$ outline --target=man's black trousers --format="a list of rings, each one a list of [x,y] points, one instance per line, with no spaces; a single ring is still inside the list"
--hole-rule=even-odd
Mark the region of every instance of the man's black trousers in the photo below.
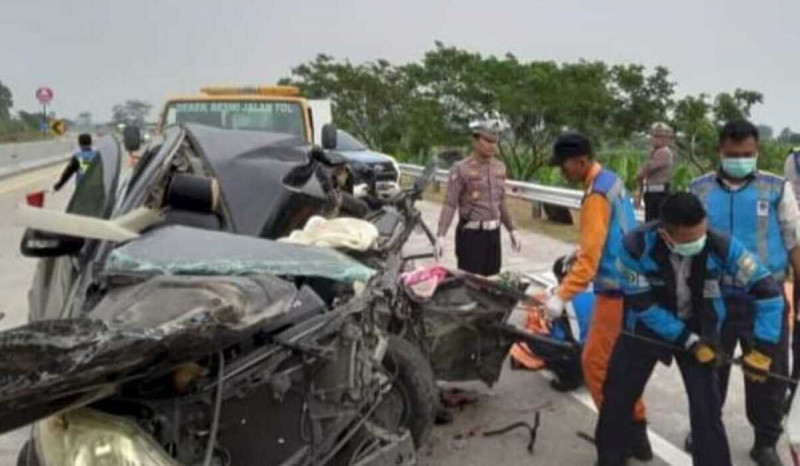
[[[782,433],[782,423],[788,391],[788,384],[769,377],[766,382],[753,382],[745,378],[745,397],[747,418],[754,429],[756,445],[764,447],[774,447]],[[722,327],[721,344],[726,355],[732,356],[737,343],[741,343],[743,352],[751,348],[753,327],[752,307],[748,300],[739,299],[735,300],[729,299],[725,302],[728,313],[728,318]],[[784,376],[788,375],[788,332],[785,315],[783,316],[780,342],[776,348],[770,371]],[[723,405],[725,401],[730,373],[730,365],[720,367],[720,385]]]
[[[643,200],[645,208],[645,221],[648,222],[658,219],[660,214],[660,206],[663,201],[669,194],[669,192],[645,192],[643,196]]]
[[[489,230],[458,228],[456,232],[456,242],[455,246],[458,268],[471,273],[486,276],[496,275],[501,269],[501,245],[500,228]]]
[[[621,466],[626,464],[626,458],[633,432],[632,414],[635,402],[642,394],[660,356],[651,344],[621,334],[613,350],[604,387],[604,397],[596,430],[596,437],[599,466]],[[697,466],[731,466],[731,460],[727,438],[721,417],[721,407],[722,403],[717,372],[714,365],[699,365],[688,352],[674,353],[674,358],[680,370],[688,397],[693,447],[693,464]]]

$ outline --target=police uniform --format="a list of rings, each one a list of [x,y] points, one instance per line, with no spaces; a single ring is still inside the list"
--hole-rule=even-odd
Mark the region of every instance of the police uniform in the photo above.
[[[645,207],[645,221],[652,221],[658,219],[660,206],[661,202],[669,195],[670,183],[672,177],[674,157],[669,147],[661,147],[650,152],[647,163],[640,170],[640,175],[645,181],[643,188],[644,193],[643,195]]]
[[[501,247],[500,226],[504,225],[509,231],[513,231],[515,227],[507,207],[505,196],[506,169],[504,164],[495,158],[483,160],[474,155],[457,163],[450,170],[445,201],[438,224],[438,236],[443,237],[448,231],[457,210],[459,217],[456,228],[456,255],[459,269],[473,273],[488,276],[499,273],[501,266]]]
[[[656,363],[660,360],[669,363],[674,357],[681,372],[688,397],[693,440],[693,461],[696,466],[729,466],[731,462],[727,439],[721,416],[722,397],[714,363],[699,364],[691,352],[681,350],[690,348],[694,341],[715,341],[727,315],[721,289],[727,277],[732,277],[731,284],[743,289],[753,308],[754,345],[761,354],[772,355],[780,339],[784,306],[781,289],[770,273],[741,243],[721,232],[709,229],[705,246],[698,255],[688,258],[678,257],[670,251],[658,232],[659,222],[642,225],[624,238],[619,258],[619,265],[625,302],[625,327],[627,331],[617,342],[610,362],[596,434],[599,465],[624,465],[633,425],[628,421],[636,399],[641,396]],[[689,274],[681,276],[676,259],[688,261]],[[688,301],[681,300],[680,288],[688,290]]]
[[[789,252],[797,246],[797,205],[792,191],[784,178],[765,172],[757,172],[744,179],[742,183],[734,184],[728,181],[718,173],[711,173],[695,179],[691,185],[691,191],[701,199],[708,213],[709,226],[733,236],[764,264],[777,282],[783,283],[789,263]],[[774,447],[782,432],[782,422],[787,386],[776,379],[770,379],[766,384],[756,383],[746,380],[746,410],[748,419],[755,430],[755,447]],[[743,348],[750,347],[753,331],[748,316],[752,311],[752,304],[745,291],[731,283],[722,283],[729,318],[722,332],[721,342],[723,350],[731,356],[738,342]],[[788,332],[785,315],[779,328],[780,340],[775,353],[773,370],[782,375],[788,374]],[[724,403],[731,367],[726,366],[720,369],[720,384]]]

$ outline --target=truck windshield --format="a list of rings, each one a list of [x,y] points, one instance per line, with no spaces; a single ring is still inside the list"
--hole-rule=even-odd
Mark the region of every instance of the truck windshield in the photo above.
[[[302,108],[298,103],[278,101],[229,100],[223,101],[199,100],[174,102],[169,103],[166,108],[164,121],[166,125],[181,123],[196,123],[226,129],[261,131],[288,134],[306,139],[306,135]]]

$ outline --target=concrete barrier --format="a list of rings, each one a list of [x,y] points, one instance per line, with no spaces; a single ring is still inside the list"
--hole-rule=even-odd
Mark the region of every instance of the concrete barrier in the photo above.
[[[76,146],[74,138],[61,137],[56,139],[18,143],[14,143],[0,144],[0,167],[4,167],[10,165],[17,165],[34,162],[34,161],[51,157],[58,154],[63,154],[75,150]]]
[[[71,139],[60,138],[51,140],[8,144],[0,144],[0,179],[5,179],[26,172],[65,162],[70,158],[74,150],[74,144]]]

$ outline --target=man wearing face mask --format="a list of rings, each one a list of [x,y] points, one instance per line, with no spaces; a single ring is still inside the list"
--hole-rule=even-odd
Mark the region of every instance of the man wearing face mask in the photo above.
[[[598,408],[603,405],[603,389],[608,361],[622,325],[623,305],[619,274],[616,264],[622,237],[637,226],[632,202],[621,179],[613,172],[604,168],[595,161],[591,144],[587,138],[577,133],[565,133],[554,144],[551,164],[560,167],[563,177],[571,182],[581,183],[585,193],[580,210],[580,242],[573,265],[546,303],[545,309],[551,320],[563,316],[565,304],[590,285],[594,286],[595,300],[592,323],[587,336],[582,355],[582,369],[585,382]],[[634,410],[628,410],[628,418],[632,417],[634,422],[633,438],[628,454],[642,461],[650,461],[653,456],[647,433],[644,404],[639,399]]]
[[[780,339],[784,302],[780,285],[765,266],[738,241],[724,233],[708,228],[705,211],[699,199],[689,193],[676,193],[667,197],[661,205],[659,221],[643,225],[624,237],[618,263],[625,298],[626,328],[615,347],[611,359],[596,431],[599,466],[623,466],[633,425],[628,420],[636,400],[640,397],[657,361],[670,364],[674,358],[681,373],[688,399],[693,441],[692,457],[694,466],[728,466],[732,464],[725,430],[721,416],[722,399],[717,372],[717,365],[727,362],[718,351],[719,327],[725,324],[726,313],[722,290],[725,283],[739,287],[743,297],[751,301],[753,312],[747,319],[753,330],[753,338],[742,359],[743,369],[748,380],[765,387],[773,356]]]
[[[784,283],[789,265],[793,268],[795,278],[800,277],[800,251],[797,232],[798,208],[792,188],[783,177],[756,170],[758,136],[757,128],[749,121],[739,120],[726,123],[719,135],[720,170],[693,180],[690,190],[700,198],[709,214],[709,225],[736,238],[765,265],[777,282]],[[761,466],[783,464],[774,448],[782,432],[782,421],[787,391],[787,384],[771,378],[765,385],[746,380],[746,412],[755,434],[755,441],[750,453],[751,458]],[[742,289],[730,283],[723,283],[723,291],[729,316],[722,330],[721,343],[723,351],[730,357],[738,342],[746,349],[752,345],[752,330],[748,316],[752,311],[753,304]],[[781,327],[779,344],[775,351],[774,371],[782,375],[788,373],[788,338],[787,319],[785,315]],[[720,382],[724,401],[731,367],[725,366],[720,369]],[[687,438],[687,450],[693,447]]]
[[[506,168],[504,164],[495,158],[498,147],[500,135],[498,125],[490,122],[477,122],[470,125],[473,141],[473,152],[468,158],[455,164],[450,171],[445,202],[439,217],[436,251],[439,256],[444,252],[444,240],[457,210],[460,217],[456,229],[455,246],[458,268],[471,273],[487,276],[498,274],[501,267],[501,248],[500,225],[505,226],[509,233],[513,249],[518,252],[521,248],[521,244],[515,232],[515,226],[508,210],[505,197]]]

